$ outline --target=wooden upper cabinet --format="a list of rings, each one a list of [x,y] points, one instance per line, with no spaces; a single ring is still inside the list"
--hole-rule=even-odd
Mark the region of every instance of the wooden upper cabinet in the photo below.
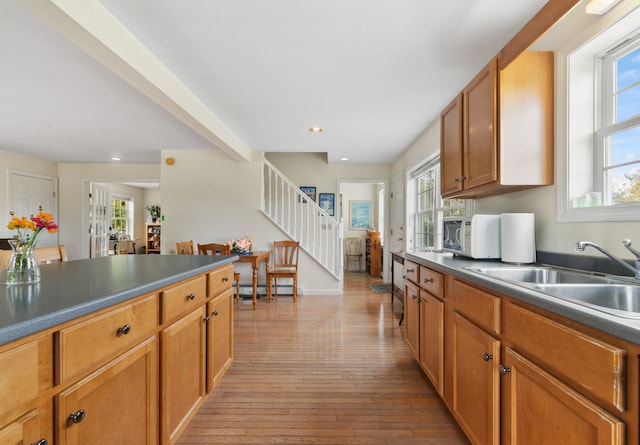
[[[498,59],[492,60],[468,85],[460,96],[443,111],[441,119],[441,151],[442,195],[446,197],[472,198],[489,196],[553,183],[553,54],[549,52],[524,52],[502,70],[498,70]],[[462,119],[459,123],[459,132],[455,129],[457,112],[462,102]],[[455,148],[462,146],[462,151]]]
[[[481,71],[463,91],[464,112],[463,117],[463,189],[471,189],[495,183],[498,178],[497,150],[498,146],[496,130],[497,124],[497,109],[496,105],[497,89],[497,60],[494,59]]]
[[[463,184],[462,179],[463,154],[462,139],[462,121],[463,103],[462,94],[460,94],[442,111],[441,116],[441,192],[444,197],[461,191]]]

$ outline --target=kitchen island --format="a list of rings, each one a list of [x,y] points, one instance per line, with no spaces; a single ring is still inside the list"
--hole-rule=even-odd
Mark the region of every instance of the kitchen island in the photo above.
[[[406,253],[405,268],[405,338],[417,361],[442,398],[465,433],[474,444],[558,443],[581,445],[638,443],[639,425],[639,400],[640,318],[618,316],[545,294],[524,286],[472,272],[469,268],[511,266],[497,261],[477,261],[442,253]]]
[[[109,444],[114,443],[173,444],[184,427],[231,364],[233,356],[233,301],[231,288],[235,256],[211,256],[123,255],[40,266],[42,280],[35,285],[0,286],[0,443],[76,443]]]

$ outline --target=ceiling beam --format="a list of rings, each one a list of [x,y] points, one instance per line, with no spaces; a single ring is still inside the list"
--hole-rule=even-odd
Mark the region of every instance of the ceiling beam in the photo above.
[[[160,105],[171,114],[205,138],[217,148],[239,161],[251,162],[254,152],[208,108],[105,8],[96,0],[17,0],[33,14],[142,93]],[[173,147],[158,147],[164,149]]]

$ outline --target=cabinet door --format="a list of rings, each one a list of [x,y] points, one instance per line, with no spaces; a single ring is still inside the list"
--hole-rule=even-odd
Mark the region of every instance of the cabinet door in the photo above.
[[[0,444],[5,445],[45,445],[49,442],[45,438],[40,437],[38,424],[39,420],[38,415],[38,410],[34,410],[6,426],[0,429]]]
[[[464,186],[465,190],[497,182],[498,176],[497,108],[497,60],[495,59],[485,67],[464,90],[464,133],[463,138],[464,154],[463,167],[465,179]]]
[[[157,339],[153,336],[56,396],[56,408],[55,406],[57,445],[68,445],[157,444],[157,410]]]
[[[410,282],[406,281],[405,288],[405,302],[404,306],[405,314],[404,325],[405,335],[405,339],[416,360],[419,360],[419,340],[420,310],[418,301],[419,295],[419,290],[417,286]]]
[[[441,192],[442,196],[448,196],[462,190],[463,186],[462,178],[463,172],[463,144],[462,125],[463,99],[461,93],[450,105],[445,108],[441,114]]]
[[[233,293],[231,289],[228,290],[208,303],[207,308],[207,316],[209,319],[208,329],[207,354],[207,392],[211,391],[231,364],[233,356]]]
[[[198,308],[164,329],[161,333],[161,441],[164,445],[174,443],[187,422],[203,402],[206,395],[205,381],[206,371],[206,337],[205,304]]]
[[[426,292],[421,291],[420,298],[420,338],[419,342],[420,348],[420,363],[427,376],[442,398],[444,393],[444,303]]]
[[[456,312],[452,318],[452,343],[453,367],[451,375],[452,381],[452,413],[465,433],[473,444],[498,444],[500,439],[499,428],[499,412],[500,406],[499,395],[499,360],[500,342]]]
[[[570,388],[536,365],[510,349],[505,348],[504,365],[508,370],[503,379],[504,414],[503,421],[503,444],[543,444],[560,443],[564,445],[611,445],[624,443],[624,424],[603,409]]]

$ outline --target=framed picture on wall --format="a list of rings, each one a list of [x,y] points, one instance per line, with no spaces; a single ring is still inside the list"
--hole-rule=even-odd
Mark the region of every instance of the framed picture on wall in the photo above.
[[[335,210],[335,193],[319,193],[319,204],[321,208],[331,216],[334,216]]]
[[[350,209],[349,226],[350,230],[365,230],[370,228],[372,223],[372,201],[357,201],[353,200],[349,202],[350,204]]]
[[[315,202],[316,200],[316,187],[305,186],[301,186],[300,189],[304,194],[308,196],[311,200]],[[306,199],[303,199],[303,203],[307,203]]]

